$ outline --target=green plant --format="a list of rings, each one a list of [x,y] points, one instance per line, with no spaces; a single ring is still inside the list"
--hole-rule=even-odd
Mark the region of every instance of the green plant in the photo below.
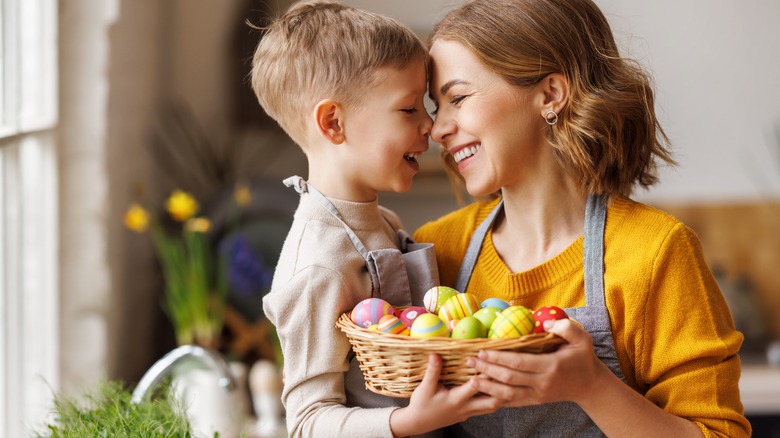
[[[193,436],[183,404],[171,394],[169,385],[161,385],[149,399],[138,403],[131,402],[132,394],[121,382],[105,381],[98,384],[96,390],[86,392],[81,400],[55,395],[54,400],[53,421],[45,426],[45,431],[38,433],[35,437],[60,438],[104,437],[119,438],[189,438]]]
[[[207,233],[210,227],[209,219],[195,216],[200,206],[191,194],[176,189],[167,199],[166,210],[174,221],[181,224],[180,234],[169,234],[157,221],[151,220],[148,211],[139,204],[132,204],[125,217],[125,224],[129,229],[141,233],[149,231],[161,266],[165,281],[165,293],[163,301],[163,308],[173,324],[178,345],[193,344],[215,348],[221,331],[224,320],[224,309],[227,291],[223,267],[213,260]]]

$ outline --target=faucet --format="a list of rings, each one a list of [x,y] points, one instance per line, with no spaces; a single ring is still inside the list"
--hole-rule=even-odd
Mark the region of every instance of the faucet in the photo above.
[[[131,401],[136,404],[141,402],[145,398],[152,388],[156,386],[170,371],[175,364],[182,360],[190,358],[197,359],[214,369],[220,374],[218,384],[227,391],[233,390],[236,386],[235,381],[228,365],[221,355],[213,350],[194,345],[183,345],[171,351],[153,364],[140,380],[132,395]]]

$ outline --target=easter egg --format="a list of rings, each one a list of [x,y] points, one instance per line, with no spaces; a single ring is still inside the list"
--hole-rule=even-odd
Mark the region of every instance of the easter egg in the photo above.
[[[418,316],[422,314],[427,313],[427,310],[423,307],[417,306],[413,306],[405,309],[400,313],[400,319],[406,326],[410,328],[413,322]]]
[[[458,291],[452,288],[445,286],[436,286],[429,289],[425,294],[423,299],[423,303],[428,312],[436,314],[438,313],[442,305],[454,296],[458,295]]]
[[[510,306],[507,302],[498,298],[486,298],[479,306],[483,308],[490,307],[496,307],[502,310],[506,309]]]
[[[488,307],[484,307],[475,312],[473,316],[481,321],[483,325],[488,330],[492,325],[497,316],[504,310],[497,307],[489,306]]]
[[[465,293],[460,293],[449,299],[440,309],[438,313],[439,317],[446,322],[456,319],[461,319],[467,316],[471,316],[480,308],[477,299],[473,294]]]
[[[378,330],[385,333],[403,335],[409,335],[409,329],[403,323],[399,318],[394,315],[384,315],[380,320],[378,324]]]
[[[378,331],[378,325],[376,324],[374,324],[367,327],[368,330],[377,331]]]
[[[430,313],[426,313],[418,316],[413,323],[410,332],[410,336],[420,338],[443,337],[449,337],[449,332],[444,322],[436,315]]]
[[[515,305],[504,310],[497,316],[492,325],[489,332],[489,338],[493,339],[502,338],[514,338],[523,336],[529,334],[533,331],[535,322],[531,311],[523,306]]]
[[[452,333],[455,328],[455,327],[460,320],[458,319],[454,320],[451,320],[447,322],[446,321],[447,328],[450,334]]]
[[[467,316],[459,321],[452,332],[451,337],[457,339],[469,339],[482,338],[486,337],[487,331],[485,327],[480,320],[473,316]]]
[[[359,302],[353,309],[351,315],[351,320],[357,325],[365,328],[378,323],[382,316],[390,314],[394,314],[394,308],[387,302],[379,298],[368,298]]]
[[[568,316],[564,310],[555,306],[546,306],[540,308],[533,313],[533,315],[535,322],[534,333],[544,333],[545,331],[543,326],[543,322],[549,320],[554,320],[567,319]]]

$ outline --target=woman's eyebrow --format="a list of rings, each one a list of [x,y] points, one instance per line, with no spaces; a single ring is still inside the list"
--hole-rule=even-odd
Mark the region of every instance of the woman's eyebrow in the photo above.
[[[463,80],[458,79],[454,79],[447,82],[440,87],[440,93],[441,95],[445,95],[453,86],[460,84],[466,84],[467,82]]]

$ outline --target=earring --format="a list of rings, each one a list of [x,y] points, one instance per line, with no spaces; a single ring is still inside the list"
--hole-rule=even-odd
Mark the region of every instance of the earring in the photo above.
[[[557,123],[558,119],[558,115],[555,111],[551,110],[548,110],[545,115],[544,118],[547,124],[551,126],[555,125]]]

